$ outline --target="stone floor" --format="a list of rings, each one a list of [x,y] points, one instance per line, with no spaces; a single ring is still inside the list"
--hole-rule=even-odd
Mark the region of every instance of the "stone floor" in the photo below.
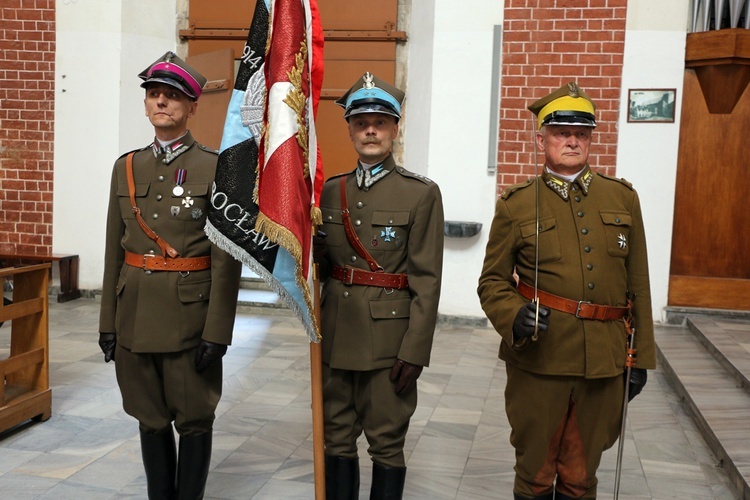
[[[23,424],[0,435],[0,499],[77,499],[146,498],[136,422],[123,412],[112,364],[104,364],[97,343],[98,301],[84,298],[61,304],[50,302],[50,380],[53,398],[52,418],[45,422]],[[224,395],[218,409],[211,469],[205,494],[208,499],[314,499],[309,374],[309,344],[296,318],[280,313],[269,315],[238,315],[234,342],[225,359]],[[431,364],[419,380],[419,404],[406,441],[408,470],[404,497],[416,499],[512,499],[513,451],[508,442],[509,428],[503,409],[504,367],[496,357],[499,338],[490,328],[442,325],[437,329]],[[630,406],[624,444],[624,464],[619,498],[626,499],[733,499],[738,497],[660,367],[652,374],[642,394]],[[600,498],[613,496],[616,444],[605,456],[600,470]],[[364,444],[360,448],[363,467],[361,497],[368,498],[370,470]],[[10,324],[0,326],[0,359],[8,357]]]

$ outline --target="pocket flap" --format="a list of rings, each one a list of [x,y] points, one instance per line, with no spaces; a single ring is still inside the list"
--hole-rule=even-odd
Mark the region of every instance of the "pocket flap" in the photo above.
[[[150,183],[135,183],[135,197],[145,197],[148,192],[150,187]],[[129,192],[128,183],[118,185],[117,195],[123,197],[129,197]]]
[[[523,238],[527,238],[536,235],[536,221],[532,221],[521,224],[519,228]],[[554,216],[548,217],[539,220],[539,232],[542,233],[551,229],[556,226],[556,220]]]
[[[624,226],[631,226],[632,218],[630,214],[626,212],[600,212],[601,218],[604,224]]]
[[[211,279],[199,281],[178,283],[178,295],[181,302],[186,303],[205,301],[209,300],[211,285]]]
[[[403,226],[408,224],[410,212],[408,210],[404,211],[397,211],[375,210],[372,216],[372,224],[380,226]]]
[[[322,219],[324,223],[343,224],[341,210],[337,208],[323,207],[321,206]]]
[[[389,319],[408,318],[410,315],[410,307],[411,301],[410,297],[403,297],[405,298],[389,299],[375,299],[370,301],[370,308],[372,319]]]
[[[173,198],[181,198],[185,196],[191,196],[198,197],[205,196],[208,192],[208,184],[183,184],[182,186],[184,191],[180,196],[172,195]]]

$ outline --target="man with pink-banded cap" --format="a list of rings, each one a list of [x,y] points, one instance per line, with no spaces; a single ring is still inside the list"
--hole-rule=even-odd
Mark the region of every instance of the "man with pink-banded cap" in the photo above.
[[[231,342],[242,265],[209,241],[204,230],[218,154],[195,141],[187,127],[188,119],[194,116],[206,78],[170,51],[138,75],[143,80],[145,113],[155,130],[155,140],[144,148],[123,155],[115,162],[110,189],[99,332],[99,343],[107,363],[113,360],[125,411],[138,420],[149,498],[203,498],[211,456],[213,423],[222,388],[222,358]],[[174,429],[179,435],[179,450],[175,442]]]

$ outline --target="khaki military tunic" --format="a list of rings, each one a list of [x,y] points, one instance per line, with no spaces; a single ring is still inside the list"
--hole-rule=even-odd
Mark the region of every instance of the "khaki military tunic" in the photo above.
[[[114,164],[107,221],[104,273],[99,331],[106,333],[117,333],[118,344],[134,352],[175,352],[194,347],[203,339],[220,344],[231,344],[241,268],[241,264],[209,241],[204,231],[217,160],[216,152],[203,147],[189,133],[163,152],[157,143],[135,153],[133,160],[136,204],[148,226],[178,251],[181,257],[212,256],[211,269],[187,273],[173,272],[149,272],[124,264],[124,251],[138,254],[161,253],[158,245],[147,236],[136,220],[130,203],[124,155]],[[173,193],[177,169],[184,169],[183,195],[178,196]]]
[[[628,182],[593,172],[587,167],[572,183],[548,173],[542,175],[539,190],[539,257],[538,286],[540,290],[570,299],[612,306],[626,306],[628,291],[635,294],[636,340],[639,368],[655,369],[655,352],[646,245],[640,204],[637,194]],[[519,308],[528,302],[515,289],[514,269],[522,281],[533,286],[534,282],[536,207],[534,180],[507,188],[498,200],[478,289],[481,304],[488,318],[503,339],[499,357],[512,365],[537,374],[583,376],[587,378],[612,377],[623,374],[626,352],[625,329],[623,321],[602,321],[579,319],[570,314],[552,310],[549,319],[549,330],[524,349],[513,349],[512,325]]]
[[[359,188],[356,173],[347,174],[346,180],[348,203],[354,228],[361,242],[386,273],[408,273],[409,289],[395,290],[366,286],[350,286],[331,278],[325,281],[321,299],[322,317],[322,361],[333,368],[351,370],[369,370],[391,367],[397,358],[421,366],[428,366],[436,321],[441,282],[444,226],[441,193],[435,183],[395,165],[390,155],[383,164],[388,173],[368,187]],[[333,177],[324,186],[321,197],[323,224],[331,264],[369,270],[367,262],[359,257],[344,233],[339,190],[339,177]]]

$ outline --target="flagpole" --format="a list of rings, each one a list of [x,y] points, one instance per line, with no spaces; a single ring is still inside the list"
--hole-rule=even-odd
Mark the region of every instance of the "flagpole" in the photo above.
[[[314,458],[314,468],[315,500],[325,500],[325,467],[324,444],[323,409],[322,380],[322,365],[321,342],[310,342],[311,383],[312,401],[313,454]],[[318,332],[321,332],[320,299],[320,292],[318,268],[318,263],[313,263],[313,294],[314,314]]]

